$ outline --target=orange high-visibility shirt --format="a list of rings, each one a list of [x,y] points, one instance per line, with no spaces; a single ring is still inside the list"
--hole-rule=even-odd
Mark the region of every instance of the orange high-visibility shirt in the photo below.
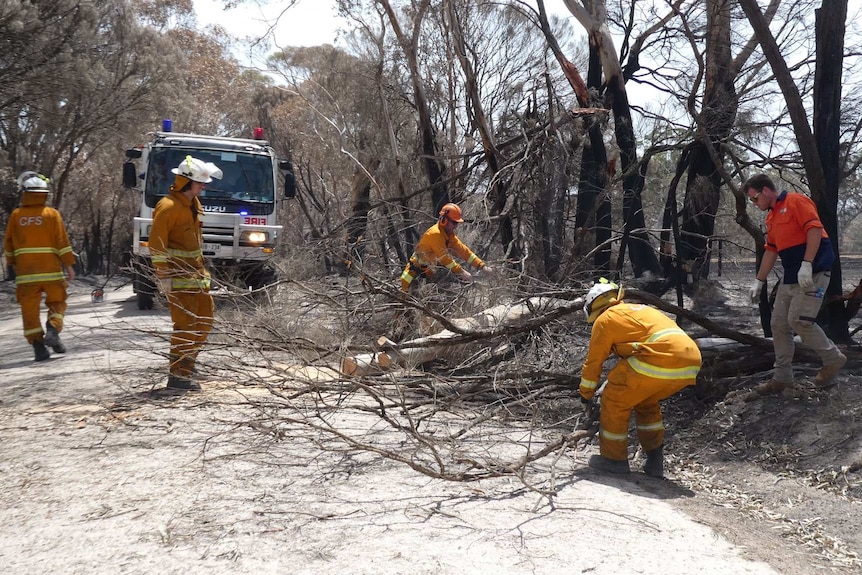
[[[444,266],[454,273],[459,275],[463,270],[462,266],[453,259],[450,252],[476,268],[481,269],[486,264],[464,244],[460,240],[455,234],[447,234],[438,222],[429,228],[420,239],[410,259],[415,265],[421,268],[432,268],[436,265]]]
[[[589,349],[582,370],[580,386],[580,394],[587,399],[592,397],[598,385],[604,362],[612,352],[624,359],[635,372],[646,377],[679,381],[689,380],[693,384],[701,367],[702,359],[696,344],[674,321],[658,310],[646,305],[622,302],[608,308],[598,317],[593,325]]]
[[[766,223],[767,231],[765,249],[778,253],[793,247],[806,244],[807,234],[810,229],[818,227],[821,231],[821,238],[829,238],[819,217],[816,206],[812,200],[803,194],[783,192],[779,197],[773,209],[767,214]]]
[[[39,192],[24,192],[21,207],[15,209],[10,216],[4,240],[4,254],[9,265],[14,267],[16,278],[16,285],[65,281],[63,266],[72,266],[76,262],[61,215],[56,209],[46,206],[47,194]]]

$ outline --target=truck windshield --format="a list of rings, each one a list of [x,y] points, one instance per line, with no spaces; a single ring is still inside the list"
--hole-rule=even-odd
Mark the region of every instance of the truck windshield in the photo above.
[[[270,157],[231,151],[205,150],[182,148],[154,148],[149,155],[145,186],[148,205],[154,206],[162,196],[167,195],[175,177],[171,170],[180,164],[188,154],[205,162],[212,162],[222,170],[223,178],[208,183],[200,198],[203,203],[228,207],[255,204],[273,204],[274,198],[273,165]],[[227,209],[226,211],[240,211],[237,209]]]

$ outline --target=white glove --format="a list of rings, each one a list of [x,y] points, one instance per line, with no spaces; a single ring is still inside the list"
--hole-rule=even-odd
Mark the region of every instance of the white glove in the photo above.
[[[750,290],[750,298],[752,303],[756,303],[759,302],[761,293],[766,284],[763,280],[756,279]]]
[[[806,291],[813,287],[814,283],[811,262],[803,261],[797,274],[798,282],[801,288]]]
[[[491,266],[486,265],[481,268],[481,271],[485,273],[492,274],[494,270],[490,267]]]
[[[172,282],[171,278],[158,278],[158,288],[161,293],[166,295],[171,292]]]
[[[467,271],[462,269],[462,271],[458,276],[459,280],[465,283],[472,283],[473,279],[472,275]]]

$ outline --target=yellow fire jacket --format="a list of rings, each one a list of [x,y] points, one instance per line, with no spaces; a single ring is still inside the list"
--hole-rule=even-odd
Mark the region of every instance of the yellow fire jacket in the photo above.
[[[604,362],[612,352],[625,360],[633,371],[642,376],[662,380],[688,381],[694,384],[702,362],[701,354],[695,342],[672,320],[656,309],[645,305],[622,302],[608,308],[596,320],[593,326],[589,348],[582,370],[579,394],[586,399],[592,398],[596,390]]]
[[[418,267],[420,271],[430,275],[432,268],[438,265],[444,266],[454,273],[459,275],[463,270],[462,266],[453,259],[450,253],[455,255],[479,270],[486,264],[464,244],[460,240],[455,234],[447,234],[438,222],[429,228],[420,239],[410,259],[411,263]]]
[[[202,228],[201,215],[203,211],[200,202],[196,197],[190,200],[181,193],[172,192],[159,201],[154,211],[153,220],[149,238],[149,248],[156,274],[159,279],[171,278],[172,290],[183,291],[210,290],[210,273],[205,269],[202,248]]]
[[[72,266],[75,262],[74,256],[61,215],[57,210],[45,205],[48,194],[40,192],[24,192],[21,207],[14,209],[10,217],[4,240],[4,254],[9,265],[14,267],[16,278],[16,285],[65,281],[63,266]]]

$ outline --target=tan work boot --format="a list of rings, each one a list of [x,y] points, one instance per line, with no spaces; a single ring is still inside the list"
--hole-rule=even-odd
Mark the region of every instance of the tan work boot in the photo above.
[[[754,401],[766,396],[780,393],[793,385],[789,382],[784,382],[772,379],[767,382],[761,384],[753,389],[745,398],[746,402]]]
[[[814,384],[819,387],[825,387],[830,385],[837,374],[845,364],[847,360],[847,358],[844,354],[839,352],[839,357],[836,362],[822,367],[816,375],[814,380]]]

